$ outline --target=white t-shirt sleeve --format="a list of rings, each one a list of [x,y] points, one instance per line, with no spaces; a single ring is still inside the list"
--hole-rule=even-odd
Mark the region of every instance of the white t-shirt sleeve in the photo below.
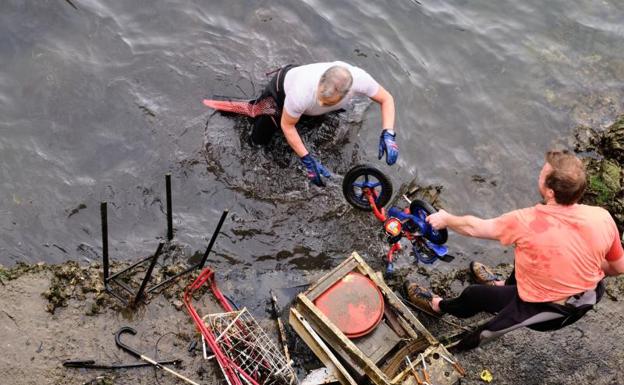
[[[353,78],[353,91],[357,93],[363,94],[369,97],[373,97],[379,90],[380,85],[374,79],[374,78],[365,71],[358,67],[352,67],[351,71]]]
[[[300,118],[305,111],[305,107],[300,106],[296,101],[297,97],[293,95],[294,91],[289,91],[286,95],[284,102],[284,106],[283,108],[287,114],[294,118]]]

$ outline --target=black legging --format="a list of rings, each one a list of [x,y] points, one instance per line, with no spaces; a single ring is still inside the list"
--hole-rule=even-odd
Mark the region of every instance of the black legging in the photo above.
[[[563,305],[548,302],[542,303],[525,302],[519,296],[513,272],[504,286],[471,285],[462,291],[459,297],[440,301],[440,310],[464,319],[483,311],[497,315],[481,327],[470,333],[458,344],[457,348],[463,350],[475,348],[481,343],[521,327],[528,327],[533,330],[542,331],[556,330],[576,322],[600,300],[604,292],[604,285],[601,280],[594,290],[590,290],[572,297]]]
[[[440,309],[445,313],[449,313],[460,318],[466,318],[471,317],[481,312],[497,313],[513,300],[517,294],[517,286],[505,286],[471,285],[462,291],[459,297],[440,301]]]
[[[274,134],[279,130],[280,124],[281,114],[277,115],[262,115],[255,118],[253,122],[254,126],[252,130],[251,137],[252,142],[257,145],[267,145],[270,141]]]
[[[287,65],[279,70],[276,74],[270,81],[262,94],[256,101],[259,101],[267,97],[272,97],[275,101],[277,105],[277,113],[273,115],[260,115],[254,119],[254,126],[251,135],[251,139],[255,145],[267,145],[275,133],[280,127],[281,114],[285,99],[284,84],[284,80],[286,73],[297,65]]]

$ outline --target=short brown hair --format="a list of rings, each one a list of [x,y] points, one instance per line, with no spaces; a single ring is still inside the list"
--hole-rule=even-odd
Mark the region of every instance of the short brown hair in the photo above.
[[[545,160],[553,169],[545,178],[545,185],[554,191],[554,196],[556,203],[563,205],[571,205],[579,201],[585,191],[586,185],[586,177],[585,168],[581,160],[567,150],[551,150],[546,153]]]

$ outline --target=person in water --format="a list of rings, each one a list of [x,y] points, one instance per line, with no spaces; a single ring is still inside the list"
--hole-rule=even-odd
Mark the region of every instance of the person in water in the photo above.
[[[604,292],[603,278],[624,273],[624,252],[616,224],[608,211],[602,208],[577,203],[583,194],[586,184],[586,173],[581,160],[566,151],[548,151],[538,181],[538,187],[544,203],[510,212],[493,219],[483,219],[473,216],[456,216],[442,210],[427,217],[427,221],[436,229],[449,228],[462,235],[499,241],[504,245],[515,245],[514,271],[504,282],[486,266],[474,261],[469,266],[478,284],[469,286],[456,298],[446,299],[436,296],[428,289],[413,283],[406,283],[407,297],[421,308],[438,313],[448,313],[461,318],[471,317],[481,311],[496,314],[490,321],[465,337],[459,344],[458,349],[471,349],[486,341],[523,326],[540,331],[556,330],[577,321],[600,300]]]
[[[396,162],[399,152],[395,139],[396,135],[394,130],[395,110],[393,97],[364,70],[341,61],[296,66],[289,65],[280,69],[272,79],[257,102],[263,101],[268,97],[273,98],[277,106],[277,113],[269,115],[261,115],[255,118],[251,139],[254,144],[263,145],[267,144],[275,133],[281,129],[289,145],[298,156],[307,170],[307,175],[311,182],[318,186],[324,186],[323,178],[328,178],[331,174],[306,148],[295,126],[302,116],[317,116],[345,108],[354,95],[365,95],[381,105],[382,127],[379,143],[379,160],[385,153],[387,164],[391,165]]]

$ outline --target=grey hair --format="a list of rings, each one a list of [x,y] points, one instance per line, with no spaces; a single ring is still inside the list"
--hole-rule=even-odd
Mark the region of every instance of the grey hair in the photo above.
[[[348,69],[341,66],[335,65],[326,70],[321,77],[318,86],[318,93],[320,98],[327,99],[335,97],[337,95],[343,98],[349,91],[352,85],[353,81],[352,75]]]

